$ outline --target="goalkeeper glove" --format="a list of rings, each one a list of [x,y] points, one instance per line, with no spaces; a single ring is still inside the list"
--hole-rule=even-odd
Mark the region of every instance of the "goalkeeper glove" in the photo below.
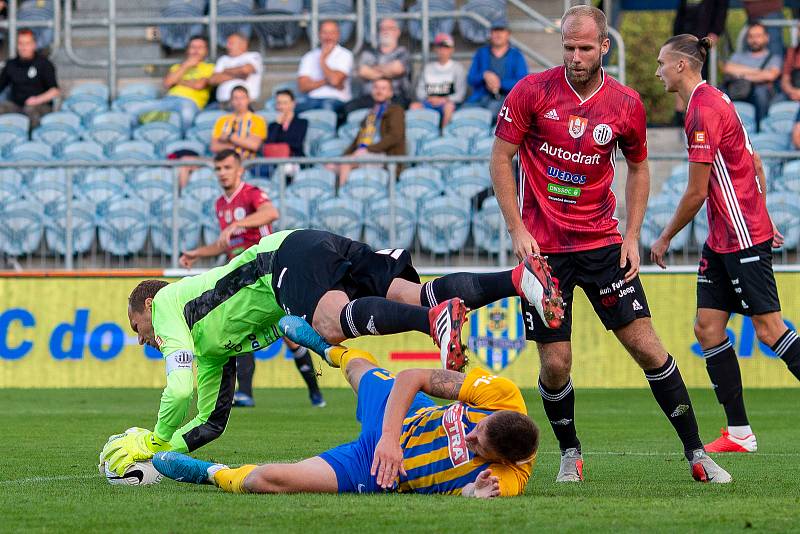
[[[134,427],[127,430],[125,434],[117,436],[112,436],[106,444],[101,454],[101,462],[108,462],[109,469],[121,476],[134,462],[151,459],[155,452],[170,450],[171,446],[168,441],[162,440],[149,430]]]

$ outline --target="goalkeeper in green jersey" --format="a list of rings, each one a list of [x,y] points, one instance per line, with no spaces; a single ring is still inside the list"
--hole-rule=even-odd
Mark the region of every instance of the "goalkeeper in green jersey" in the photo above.
[[[159,280],[145,280],[132,290],[128,304],[129,321],[140,342],[161,350],[165,360],[167,377],[154,430],[137,429],[107,443],[100,459],[121,476],[133,462],[149,459],[156,452],[166,450],[193,451],[223,434],[232,407],[237,355],[264,348],[282,336],[276,324],[285,314],[303,317],[331,344],[363,335],[384,335],[415,330],[430,335],[439,347],[442,363],[445,368],[460,371],[467,364],[460,338],[467,311],[507,297],[520,295],[528,300],[546,323],[554,321],[546,309],[554,294],[543,300],[542,286],[553,288],[553,279],[535,263],[527,260],[512,270],[493,273],[454,273],[421,285],[408,252],[402,249],[373,251],[368,245],[319,230],[288,230],[269,235],[221,267],[170,284]],[[197,365],[197,416],[184,425],[194,391],[193,363]]]

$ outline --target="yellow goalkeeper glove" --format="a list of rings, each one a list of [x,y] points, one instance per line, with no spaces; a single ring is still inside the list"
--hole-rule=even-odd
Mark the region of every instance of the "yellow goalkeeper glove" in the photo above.
[[[161,440],[152,432],[146,429],[134,427],[129,429],[122,435],[111,436],[101,452],[100,462],[107,462],[110,470],[116,472],[119,476],[123,476],[125,472],[134,462],[151,459],[155,452],[170,450],[171,446],[168,441]]]

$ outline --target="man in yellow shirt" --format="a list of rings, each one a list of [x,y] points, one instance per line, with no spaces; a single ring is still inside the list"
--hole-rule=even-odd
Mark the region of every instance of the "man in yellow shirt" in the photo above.
[[[358,439],[294,464],[246,465],[235,469],[219,464],[197,460],[177,452],[159,452],[153,458],[153,465],[163,474],[178,481],[216,485],[225,491],[235,493],[375,493],[380,491],[461,495],[467,497],[486,498],[521,495],[532,472],[538,446],[539,430],[529,417],[519,388],[509,380],[477,368],[466,374],[442,369],[408,369],[395,376],[378,366],[373,356],[365,351],[329,345],[300,317],[286,316],[279,321],[279,330],[291,339],[321,353],[328,364],[341,370],[358,396],[357,418],[362,426]],[[437,405],[430,396],[455,401],[443,406]]]
[[[248,90],[243,86],[237,86],[232,90],[230,102],[232,113],[221,116],[215,123],[210,144],[211,152],[215,154],[225,149],[234,149],[239,155],[242,160],[255,158],[266,137],[267,127],[264,118],[250,111],[250,100]]]
[[[172,65],[168,73],[163,80],[163,85],[167,92],[165,97],[156,102],[148,102],[132,106],[129,110],[139,117],[144,113],[155,111],[174,112],[180,115],[182,126],[185,131],[190,127],[196,114],[205,107],[208,102],[211,88],[209,82],[214,70],[214,64],[205,61],[208,53],[208,43],[204,36],[196,36],[191,38],[186,53],[186,59],[181,63]]]

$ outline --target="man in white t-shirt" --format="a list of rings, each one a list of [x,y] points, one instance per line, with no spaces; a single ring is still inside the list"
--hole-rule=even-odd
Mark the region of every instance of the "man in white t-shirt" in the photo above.
[[[338,112],[344,104],[352,99],[351,84],[351,75],[354,61],[352,52],[338,44],[340,36],[339,27],[335,21],[323,21],[319,29],[320,47],[310,51],[302,57],[298,71],[298,89],[306,95],[306,101],[297,105],[297,113],[310,109],[330,109]]]
[[[425,108],[437,111],[442,116],[441,125],[442,129],[448,124],[456,108],[464,99],[467,89],[467,79],[466,72],[463,66],[452,59],[454,51],[454,41],[451,35],[444,33],[439,33],[434,37],[433,47],[438,60],[426,64],[418,80],[416,91],[417,101],[410,105],[410,109],[420,109]]]
[[[227,38],[226,43],[227,55],[223,55],[217,60],[213,74],[210,79],[210,84],[217,86],[216,97],[218,105],[222,108],[229,102],[233,88],[237,86],[245,86],[252,101],[257,100],[260,95],[263,66],[261,55],[257,52],[251,52],[247,51],[248,41],[242,34],[234,33]]]

